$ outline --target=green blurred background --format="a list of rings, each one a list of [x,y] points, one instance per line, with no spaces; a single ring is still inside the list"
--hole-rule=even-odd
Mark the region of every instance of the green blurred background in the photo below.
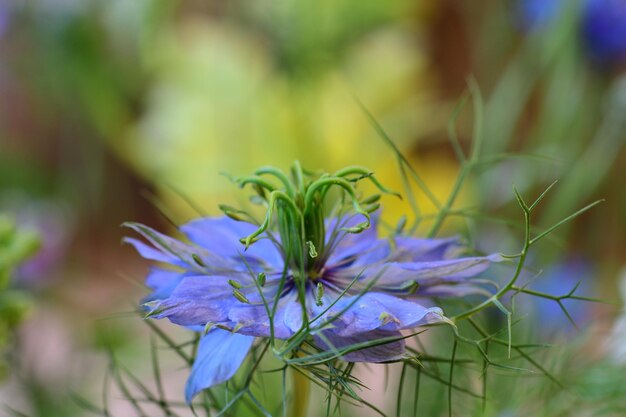
[[[0,392],[0,403],[30,416],[86,416],[74,394],[97,404],[108,374],[110,348],[146,380],[152,377],[146,353],[151,333],[131,312],[145,291],[140,284],[148,266],[120,242],[126,232],[119,225],[128,219],[166,230],[170,227],[162,212],[179,224],[196,215],[195,205],[208,214],[218,214],[217,203],[246,204],[243,196],[221,172],[239,176],[269,163],[286,169],[295,158],[311,169],[334,170],[349,164],[368,165],[389,188],[404,189],[395,154],[378,135],[358,105],[356,98],[372,113],[440,201],[446,200],[462,167],[450,141],[450,123],[454,123],[461,149],[467,153],[475,139],[476,109],[469,103],[454,117],[459,102],[475,79],[484,99],[483,144],[479,160],[453,207],[460,211],[444,224],[440,234],[462,233],[484,251],[516,252],[520,243],[519,214],[512,191],[514,184],[530,201],[555,180],[560,180],[537,214],[536,225],[545,228],[598,198],[607,201],[561,230],[534,253],[528,280],[560,296],[582,279],[581,292],[618,303],[612,306],[571,304],[582,331],[577,334],[555,308],[533,305],[549,331],[576,340],[586,359],[626,361],[622,345],[626,338],[619,314],[621,273],[626,260],[626,150],[626,78],[623,71],[626,54],[599,60],[596,42],[585,37],[589,18],[585,2],[484,1],[477,5],[464,1],[294,0],[225,1],[201,0],[0,0],[0,209],[20,230],[40,235],[40,251],[14,270],[8,290],[19,289],[30,297],[29,316],[6,334],[5,355],[10,365]],[[412,221],[409,199],[384,201],[383,220],[394,225],[404,212]],[[163,365],[170,368],[168,391],[179,400],[185,372],[164,352]],[[425,219],[438,209],[416,185],[412,187]],[[111,395],[112,415],[132,415],[120,393]],[[395,407],[389,398],[373,389],[372,399],[385,410]],[[626,29],[626,5],[616,1],[624,16],[615,31]],[[593,386],[601,395],[613,389]]]

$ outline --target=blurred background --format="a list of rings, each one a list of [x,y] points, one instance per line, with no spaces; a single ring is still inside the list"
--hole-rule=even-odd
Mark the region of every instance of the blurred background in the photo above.
[[[581,357],[605,370],[626,361],[626,326],[620,315],[626,259],[626,0],[520,0],[471,2],[412,0],[257,0],[0,0],[0,209],[6,232],[0,231],[0,249],[27,248],[0,258],[0,271],[6,275],[0,311],[5,318],[0,330],[5,365],[0,390],[0,414],[37,416],[89,416],[83,405],[102,402],[103,386],[117,375],[111,366],[111,351],[135,372],[150,380],[150,331],[131,311],[146,291],[141,287],[148,265],[122,242],[124,220],[140,221],[160,230],[172,230],[166,217],[180,224],[200,213],[218,215],[217,203],[246,204],[245,197],[222,173],[240,176],[268,163],[286,169],[297,158],[306,167],[331,171],[350,164],[367,165],[389,188],[404,190],[397,158],[361,110],[357,99],[372,113],[433,193],[430,197],[413,185],[420,211],[427,220],[449,196],[477,133],[483,138],[479,156],[452,207],[457,210],[442,226],[439,235],[462,234],[482,251],[515,253],[522,242],[521,215],[512,190],[514,185],[530,202],[555,180],[559,181],[537,211],[533,223],[543,230],[596,199],[607,201],[565,226],[534,250],[525,281],[535,289],[563,296],[580,282],[577,294],[610,300],[612,305],[567,301],[578,332],[552,300],[518,300],[533,340],[545,342],[557,335]],[[618,378],[591,372],[567,377],[590,393],[590,408],[622,395]],[[394,225],[404,212],[414,221],[409,199],[386,198],[382,220]],[[167,391],[180,400],[186,372],[172,362]],[[467,97],[468,86],[475,82],[482,94],[482,129],[477,129],[478,110]],[[132,415],[124,395],[112,393],[111,415]],[[518,415],[495,401],[489,415]],[[390,397],[371,395],[384,410],[396,407]],[[20,297],[19,315],[8,301]],[[520,395],[519,404],[535,397]],[[449,138],[455,130],[459,146]]]

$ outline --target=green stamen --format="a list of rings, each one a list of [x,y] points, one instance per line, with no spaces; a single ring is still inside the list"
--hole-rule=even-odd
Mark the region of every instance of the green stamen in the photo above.
[[[258,284],[262,287],[265,285],[266,281],[266,274],[262,272],[257,275],[257,280]]]
[[[243,293],[238,290],[239,289],[234,289],[233,291],[233,295],[236,299],[245,304],[250,304],[250,302]]]
[[[199,255],[198,255],[194,253],[194,254],[191,255],[193,260],[195,261],[195,263],[201,267],[205,268],[207,267],[205,263],[202,260]]]
[[[229,278],[228,282],[233,288],[237,289],[241,289],[243,287],[242,284],[237,281],[230,279]]]
[[[316,293],[315,295],[316,303],[317,306],[321,306],[323,305],[323,301],[322,298],[324,294],[324,287],[322,283],[321,282],[317,282]]]
[[[317,250],[316,252],[315,246],[312,241],[307,241],[307,244],[309,248],[309,256],[312,258],[316,258],[318,255]]]

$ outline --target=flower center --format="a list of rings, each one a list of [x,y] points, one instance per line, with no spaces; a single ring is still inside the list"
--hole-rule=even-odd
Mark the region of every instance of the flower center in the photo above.
[[[388,190],[379,183],[371,171],[363,167],[355,166],[348,167],[331,174],[304,170],[296,160],[289,175],[274,167],[265,167],[258,170],[251,176],[235,178],[234,181],[241,187],[251,184],[256,192],[255,200],[267,208],[264,220],[255,232],[240,241],[247,247],[259,239],[262,233],[270,231],[273,225],[278,232],[286,265],[298,276],[305,277],[314,281],[319,280],[325,261],[328,257],[326,245],[325,206],[327,198],[334,188],[340,191],[335,208],[337,212],[347,215],[360,214],[365,220],[352,227],[340,229],[350,233],[359,233],[370,226],[370,214],[378,208],[379,194],[363,198],[357,191],[356,187],[359,182],[366,179],[372,182],[381,192],[399,195]],[[245,212],[221,208],[233,218],[241,220],[241,214],[252,218]],[[273,182],[266,180],[272,176]]]

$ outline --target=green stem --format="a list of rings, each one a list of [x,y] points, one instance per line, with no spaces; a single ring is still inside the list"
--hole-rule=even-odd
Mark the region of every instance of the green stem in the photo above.
[[[306,417],[307,413],[310,390],[310,381],[308,377],[301,372],[295,371],[293,374],[293,400],[289,416],[298,417]]]

